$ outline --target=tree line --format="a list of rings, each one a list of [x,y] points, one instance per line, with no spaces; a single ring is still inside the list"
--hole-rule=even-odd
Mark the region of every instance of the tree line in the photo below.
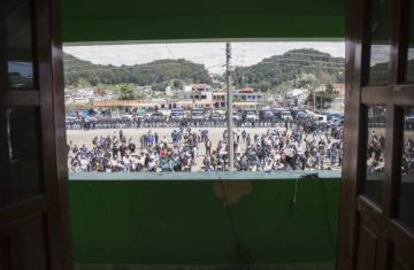
[[[65,81],[68,88],[87,85],[94,86],[104,84],[134,84],[142,86],[149,85],[156,91],[163,91],[168,85],[174,88],[182,87],[184,83],[206,83],[211,84],[212,80],[208,71],[204,65],[181,59],[163,59],[144,64],[129,66],[100,65],[85,61],[68,54],[64,54]],[[236,67],[232,75],[232,79],[236,89],[248,86],[264,92],[271,90],[277,91],[287,85],[297,84],[297,79],[304,75],[310,75],[315,77],[320,84],[344,83],[344,58],[332,56],[314,49],[293,49],[281,55],[275,55],[265,59],[258,63],[247,67]],[[224,81],[223,75],[217,77]]]
[[[208,72],[203,65],[182,59],[173,60],[169,59],[158,60],[149,63],[130,66],[123,65],[119,66],[94,64],[88,61],[85,61],[68,54],[64,54],[65,83],[68,88],[80,86],[87,84],[94,86],[102,84],[128,84],[130,83],[143,86],[150,85],[156,90],[163,90],[167,82],[176,79],[186,81],[193,83],[211,83],[211,79]]]

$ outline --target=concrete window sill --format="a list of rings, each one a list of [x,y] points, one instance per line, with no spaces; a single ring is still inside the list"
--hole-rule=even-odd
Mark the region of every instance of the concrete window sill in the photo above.
[[[88,181],[92,180],[103,181],[215,181],[219,180],[234,181],[244,181],[242,180],[250,181],[255,180],[259,181],[264,180],[295,180],[306,174],[318,173],[319,178],[326,179],[334,179],[341,178],[341,171],[326,171],[288,171],[260,172],[207,172],[175,172],[153,173],[146,172],[124,173],[73,173],[69,174],[69,180],[76,181]]]

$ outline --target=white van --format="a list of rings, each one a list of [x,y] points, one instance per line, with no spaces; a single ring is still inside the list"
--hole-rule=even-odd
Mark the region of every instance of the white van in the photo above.
[[[316,122],[320,124],[326,124],[328,123],[328,119],[326,118],[329,118],[325,115],[318,114],[314,114],[313,116]]]

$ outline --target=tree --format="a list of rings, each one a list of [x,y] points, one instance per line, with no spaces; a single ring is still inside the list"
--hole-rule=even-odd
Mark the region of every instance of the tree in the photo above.
[[[180,90],[184,88],[184,84],[182,80],[175,79],[172,84],[172,88],[176,90]]]
[[[319,85],[320,87],[320,83],[318,79],[315,75],[311,74],[301,74],[295,81],[296,86],[300,88],[305,88],[309,90],[310,92],[310,96],[309,94],[307,101],[306,99],[306,104],[310,105],[313,107],[313,111],[316,111],[317,105],[317,100],[316,96],[317,94],[316,90]]]
[[[165,90],[168,85],[166,82],[161,82],[159,83],[155,83],[150,86],[152,86],[152,90],[154,91],[161,92],[165,92]]]
[[[280,85],[275,88],[276,92],[283,97],[283,106],[286,107],[286,98],[287,92],[293,88],[293,82],[291,81],[286,81],[280,84]]]
[[[93,86],[101,84],[126,84],[131,83],[143,86],[158,83],[169,83],[173,80],[186,81],[205,83],[211,83],[211,79],[207,70],[204,65],[195,63],[182,59],[176,60],[166,59],[158,60],[148,63],[129,66],[124,65],[117,67],[110,65],[99,65],[86,61],[77,58],[68,54],[64,54],[65,82],[67,86],[74,86],[79,80],[83,84],[86,82]],[[180,88],[180,82],[176,82],[176,86]]]
[[[272,85],[268,82],[266,81],[262,81],[255,86],[257,87],[253,87],[257,90],[262,91],[260,92],[265,92],[269,90],[271,86]]]
[[[320,79],[323,84],[327,80],[337,83],[342,83],[344,80],[344,64],[345,62],[343,58],[333,57],[331,55],[312,49],[294,49],[296,50],[291,50],[281,55],[275,55],[265,59],[258,63],[250,66],[242,67],[236,67],[234,74],[233,79],[237,87],[243,87],[243,85],[249,85],[257,89],[261,82],[266,82],[270,83],[270,89],[274,88],[284,82],[292,80],[298,77],[298,74],[312,74],[319,79]]]
[[[120,101],[121,100],[133,100],[137,98],[135,91],[131,85],[123,84],[119,86],[118,92]]]
[[[306,101],[307,104],[313,104],[315,101],[315,107],[317,108],[324,109],[328,109],[330,106],[330,104],[335,98],[338,94],[338,92],[334,90],[334,88],[332,84],[327,84],[324,91],[320,91],[314,92],[314,97],[313,95],[309,95]]]
[[[91,86],[90,82],[86,80],[85,79],[80,77],[81,78],[78,78],[75,84],[75,88],[90,88]]]

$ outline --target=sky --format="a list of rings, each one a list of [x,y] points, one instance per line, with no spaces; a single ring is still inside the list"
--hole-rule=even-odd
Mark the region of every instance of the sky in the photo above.
[[[161,59],[175,59],[182,58],[200,64],[204,64],[210,73],[222,73],[225,68],[225,42],[201,42],[199,43],[167,43],[145,44],[105,45],[75,46],[64,46],[63,51],[81,59],[90,61],[93,63],[106,65],[111,64],[115,66],[142,64]],[[277,42],[231,42],[232,54],[231,64],[235,66],[247,66],[258,63],[265,58],[275,55],[280,55],[292,49],[311,48],[328,53],[335,57],[345,57],[345,43],[340,41],[324,42],[295,42],[279,41]]]

